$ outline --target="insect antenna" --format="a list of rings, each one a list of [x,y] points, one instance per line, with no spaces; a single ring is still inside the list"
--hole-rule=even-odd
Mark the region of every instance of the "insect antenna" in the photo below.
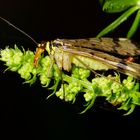
[[[10,26],[14,28],[14,29],[18,31],[29,38],[38,46],[38,44],[32,37],[22,30],[14,25],[12,23],[5,19],[1,17],[0,18],[0,19],[6,23]]]

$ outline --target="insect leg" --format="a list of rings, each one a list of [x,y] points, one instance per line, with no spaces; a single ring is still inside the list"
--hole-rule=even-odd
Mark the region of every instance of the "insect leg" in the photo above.
[[[48,88],[53,90],[53,93],[48,96],[47,99],[56,93],[57,88],[60,82],[61,79],[62,85],[61,83],[61,87],[63,91],[63,97],[62,97],[65,101],[65,94],[64,83],[62,75],[62,71],[63,59],[63,53],[58,53],[56,52],[58,51],[53,48],[50,52],[49,57],[50,55],[51,61],[50,67],[49,69],[47,73],[48,73],[47,76],[48,78],[51,72],[52,68],[54,69],[58,69],[54,71],[57,71],[57,73],[53,75],[55,80],[55,84],[50,88]],[[57,65],[54,65],[55,64]]]

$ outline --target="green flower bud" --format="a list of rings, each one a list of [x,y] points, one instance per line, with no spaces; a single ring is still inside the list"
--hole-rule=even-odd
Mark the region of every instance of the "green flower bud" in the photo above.
[[[111,89],[113,93],[116,93],[122,90],[122,85],[120,83],[114,82],[113,82],[111,86]]]
[[[134,87],[135,83],[134,79],[133,78],[133,77],[128,76],[128,78],[123,80],[123,83],[125,87],[129,90],[130,90]]]
[[[86,92],[84,95],[85,101],[88,102],[93,99],[95,93],[94,92],[94,91],[90,92]]]
[[[33,69],[33,67],[30,63],[26,63],[23,65],[22,66],[18,71],[18,72],[21,76],[23,78],[26,80],[29,80],[31,78],[31,74]]]
[[[0,57],[1,61],[2,61],[6,62],[10,60],[9,59],[13,56],[14,51],[13,53],[12,49],[9,49],[7,46],[5,49],[0,51],[0,53],[1,59]]]
[[[48,86],[51,80],[52,79],[48,78],[46,74],[42,74],[41,76],[40,74],[40,80],[42,85]]]
[[[78,79],[87,79],[90,75],[90,70],[85,69],[78,67],[73,67],[72,70],[72,76]]]
[[[59,97],[62,101],[64,98],[64,93],[62,85],[60,89],[58,89],[60,90],[55,93],[57,97]]]
[[[19,67],[19,64],[20,66],[23,59],[23,54],[15,45],[15,49],[12,49],[7,47],[6,49],[2,50],[1,49],[0,56],[1,56],[0,60],[6,62],[6,65],[9,66],[12,71],[14,71],[18,68],[15,67]],[[12,68],[13,67],[15,68]]]
[[[71,93],[65,95],[65,100],[66,102],[70,102],[74,100],[75,98],[75,94]]]

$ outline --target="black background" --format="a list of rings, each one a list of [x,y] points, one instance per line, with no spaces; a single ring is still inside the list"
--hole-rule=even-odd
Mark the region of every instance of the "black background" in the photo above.
[[[103,139],[112,139],[116,138],[121,139],[131,138],[135,139],[139,136],[140,114],[140,109],[137,107],[133,114],[123,117],[121,113],[109,111],[99,108],[97,105],[85,114],[81,115],[78,114],[79,110],[76,105],[67,104],[61,101],[57,98],[53,97],[46,101],[46,97],[49,92],[38,83],[37,83],[30,87],[28,84],[22,84],[23,80],[16,73],[8,72],[3,73],[5,68],[2,62],[0,64],[0,104],[1,108],[0,119],[1,134],[2,140],[9,138],[18,139],[42,140],[47,139],[47,140],[60,139],[80,139],[82,138],[98,140]],[[0,15],[33,37],[37,42],[58,38],[78,38],[95,37],[100,30],[116,18],[120,14],[114,14],[116,15],[102,13],[101,8],[97,0],[89,1],[68,1],[36,0],[26,0],[22,1],[14,0],[5,0],[0,2]],[[7,45],[12,45],[16,43],[25,47],[25,49],[30,48],[31,50],[35,50],[35,45],[31,40],[14,29],[2,21],[0,21],[0,48],[3,48]],[[124,37],[129,26],[132,21],[131,17],[130,20],[125,23],[108,36],[115,37]],[[138,40],[139,30],[133,38]]]

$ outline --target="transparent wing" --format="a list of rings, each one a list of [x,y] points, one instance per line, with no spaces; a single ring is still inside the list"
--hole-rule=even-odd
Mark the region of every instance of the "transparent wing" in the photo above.
[[[118,71],[127,75],[130,75],[136,78],[140,79],[140,64],[132,62],[128,62],[124,59],[124,56],[135,56],[139,57],[140,55],[140,47],[135,44],[130,41],[132,40],[124,39],[120,39],[104,38],[98,39],[94,38],[90,38],[88,39],[82,39],[70,40],[64,39],[60,40],[58,39],[53,41],[53,45],[56,46],[57,46],[65,52],[67,52],[76,56],[81,56],[90,58],[101,62],[108,66],[111,69],[113,69]]]
[[[99,38],[101,39],[97,38],[90,38],[86,39],[75,39],[71,40],[67,39],[59,39],[55,40],[55,43],[58,43],[63,42],[63,45],[69,47],[67,46],[80,49],[80,48],[84,49],[82,48],[86,48],[102,51],[108,53],[112,53],[125,56],[133,56],[140,55],[140,45],[137,43],[125,38]]]

